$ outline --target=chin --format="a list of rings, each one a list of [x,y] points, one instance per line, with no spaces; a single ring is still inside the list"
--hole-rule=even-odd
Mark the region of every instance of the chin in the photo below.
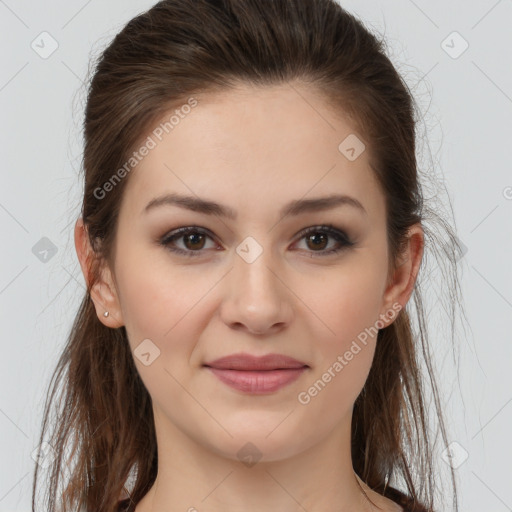
[[[307,449],[318,441],[319,432],[312,427],[310,436],[304,434],[304,426],[293,425],[292,423],[286,424],[289,420],[282,421],[287,416],[281,413],[278,421],[269,422],[268,417],[259,421],[254,414],[243,424],[235,425],[231,423],[223,423],[227,429],[234,437],[216,435],[214,439],[204,440],[212,451],[228,459],[241,462],[249,467],[257,463],[281,461],[292,457]]]

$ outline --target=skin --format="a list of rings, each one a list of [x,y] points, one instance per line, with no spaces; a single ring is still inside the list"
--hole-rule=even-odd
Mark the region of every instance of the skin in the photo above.
[[[340,153],[337,146],[355,129],[311,90],[297,85],[285,85],[261,88],[244,85],[228,92],[197,96],[199,104],[143,159],[129,177],[120,212],[113,269],[107,267],[91,292],[100,321],[112,328],[125,325],[132,351],[148,338],[161,352],[147,367],[135,356],[135,365],[152,398],[158,444],[159,471],[155,484],[136,508],[136,512],[173,510],[209,512],[230,511],[334,512],[379,510],[362,495],[357,480],[380,510],[398,511],[402,508],[371,490],[353,473],[350,449],[350,429],[353,404],[363,387],[372,363],[376,338],[370,336],[366,346],[305,406],[298,401],[298,393],[307,390],[351,345],[358,335],[398,304],[403,307],[411,295],[423,252],[423,234],[420,224],[410,227],[408,248],[396,268],[389,274],[384,196],[369,166],[369,147],[353,162]],[[294,357],[310,366],[295,382],[267,395],[244,394],[225,385],[201,365],[218,357],[240,352],[258,355],[278,353]],[[165,192],[193,195],[216,201],[235,210],[239,216],[233,220],[166,205],[142,212],[149,201]],[[324,211],[279,218],[279,209],[290,200],[325,196],[336,192],[352,196],[363,204],[366,214],[348,204]],[[317,246],[297,234],[303,229],[329,223],[346,232],[355,245],[330,256],[320,254],[338,245],[331,235]],[[157,242],[174,229],[196,225],[209,230],[215,236],[198,242],[180,236],[173,244],[183,250],[203,252],[194,258],[175,254]],[[75,243],[84,276],[88,279],[87,257],[92,254],[80,218],[75,227]],[[264,251],[250,264],[236,253],[237,246],[250,235]],[[248,442],[255,444],[262,458],[249,468],[236,454]]]

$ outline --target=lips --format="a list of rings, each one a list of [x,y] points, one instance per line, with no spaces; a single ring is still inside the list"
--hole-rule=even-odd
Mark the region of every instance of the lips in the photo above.
[[[296,380],[309,366],[302,362],[290,357],[279,354],[271,354],[260,357],[252,356],[248,354],[233,354],[202,365],[222,382],[235,390],[251,394],[263,394],[275,392]]]
[[[270,354],[263,356],[253,356],[249,354],[239,353],[241,354],[234,354],[217,359],[211,362],[205,363],[204,366],[219,369],[228,370],[251,371],[265,371],[285,369],[297,369],[307,367],[307,364],[285,355],[279,354]]]

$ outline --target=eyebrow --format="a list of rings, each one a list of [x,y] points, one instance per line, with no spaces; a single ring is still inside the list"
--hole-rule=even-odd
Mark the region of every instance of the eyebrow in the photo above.
[[[143,214],[160,206],[176,206],[199,213],[224,217],[235,221],[237,217],[236,211],[229,207],[210,200],[204,199],[198,197],[182,195],[173,193],[160,196],[150,201],[143,210]],[[355,208],[366,215],[367,213],[360,201],[353,197],[347,195],[335,194],[323,197],[308,199],[293,200],[285,205],[280,212],[281,217],[328,210],[333,208],[347,205]]]

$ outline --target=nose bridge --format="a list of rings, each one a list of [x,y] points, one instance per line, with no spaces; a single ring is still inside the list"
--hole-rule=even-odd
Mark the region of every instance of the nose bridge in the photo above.
[[[260,236],[261,242],[252,236],[248,236],[240,243],[236,249],[236,253],[233,277],[237,288],[237,292],[248,298],[257,301],[258,299],[273,300],[279,292],[273,268],[278,266],[273,255],[273,251],[269,244],[270,237],[266,237],[264,241]]]
[[[274,326],[288,321],[291,309],[286,292],[286,288],[276,275],[282,267],[276,258],[273,249],[264,241],[260,242],[250,235],[237,246],[233,268],[229,275],[230,282],[223,300],[222,308],[224,321],[229,324],[243,324],[249,331],[262,333]],[[271,237],[265,237],[267,242]]]

